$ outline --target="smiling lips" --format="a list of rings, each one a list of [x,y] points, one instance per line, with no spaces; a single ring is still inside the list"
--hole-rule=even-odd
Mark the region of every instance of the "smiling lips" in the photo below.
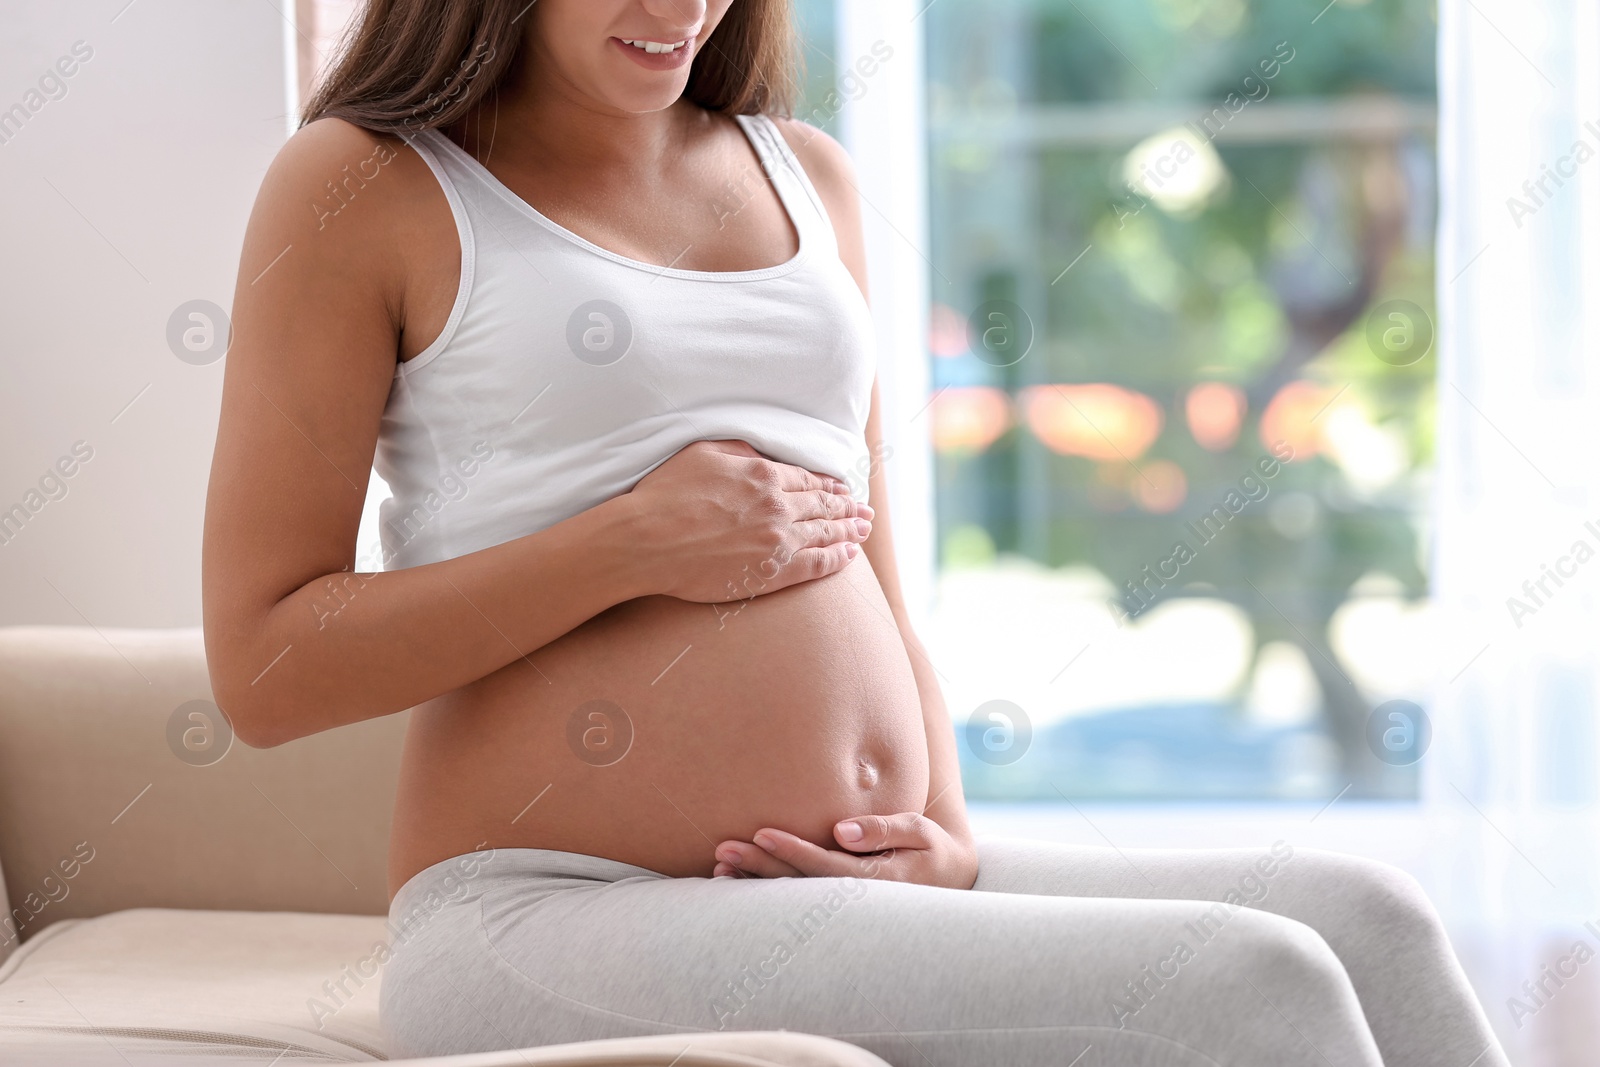
[[[611,38],[615,45],[637,64],[649,70],[664,71],[679,68],[689,62],[694,52],[691,46],[696,38],[689,36],[679,40],[666,41],[639,39]]]

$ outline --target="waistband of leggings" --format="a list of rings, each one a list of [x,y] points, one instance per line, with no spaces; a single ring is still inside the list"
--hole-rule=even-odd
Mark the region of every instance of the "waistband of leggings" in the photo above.
[[[665,879],[669,876],[646,868],[602,857],[564,851],[528,848],[486,848],[435,863],[414,875],[403,884],[390,905],[391,919],[423,906],[435,912],[445,902],[457,902],[477,895],[476,890],[509,878],[525,883],[543,879],[580,880],[609,883],[631,878]]]

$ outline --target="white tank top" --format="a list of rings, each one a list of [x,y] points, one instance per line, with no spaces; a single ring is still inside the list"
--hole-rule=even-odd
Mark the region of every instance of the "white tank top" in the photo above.
[[[379,509],[384,568],[411,567],[470,553],[550,526],[630,490],[641,478],[692,441],[739,438],[773,459],[844,479],[858,499],[867,499],[865,428],[875,364],[872,324],[863,296],[839,257],[830,219],[802,167],[768,117],[736,117],[762,164],[705,197],[707,226],[723,224],[770,179],[800,237],[794,258],[766,269],[710,273],[644,263],[605,250],[551,221],[504,186],[472,156],[437,131],[424,131],[411,142],[440,182],[456,222],[461,248],[460,287],[443,332],[425,351],[398,366],[382,419],[374,467],[394,493]]]

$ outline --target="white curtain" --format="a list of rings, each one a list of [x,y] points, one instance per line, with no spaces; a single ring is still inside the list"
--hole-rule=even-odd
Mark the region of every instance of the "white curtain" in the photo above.
[[[1595,974],[1536,1003],[1521,987],[1583,940],[1600,952],[1600,938],[1581,924],[1600,921],[1600,782],[1599,651],[1600,647],[1600,327],[1594,297],[1600,277],[1600,22],[1594,0],[1440,0],[1439,422],[1433,577],[1444,630],[1432,709],[1436,736],[1424,766],[1425,810],[1440,842],[1428,885],[1467,944],[1488,1010],[1518,1064],[1589,1063],[1553,1050],[1584,1031],[1585,1057],[1600,1055],[1600,1020]]]

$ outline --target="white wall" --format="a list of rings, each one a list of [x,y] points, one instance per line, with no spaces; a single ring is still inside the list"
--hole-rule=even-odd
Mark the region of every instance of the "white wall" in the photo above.
[[[83,440],[94,456],[65,481],[66,495],[44,503],[19,531],[1,526],[0,623],[90,623],[98,627],[191,625],[199,622],[199,556],[205,487],[216,426],[223,360],[200,366],[178,360],[166,341],[168,319],[178,306],[196,298],[230,306],[242,233],[260,177],[288,131],[285,43],[293,34],[274,3],[237,0],[86,0],[69,4],[0,0],[0,111],[31,102],[27,94],[79,40],[93,53],[65,82],[66,95],[44,101],[19,129],[0,127],[0,513],[29,501],[43,474]]]

